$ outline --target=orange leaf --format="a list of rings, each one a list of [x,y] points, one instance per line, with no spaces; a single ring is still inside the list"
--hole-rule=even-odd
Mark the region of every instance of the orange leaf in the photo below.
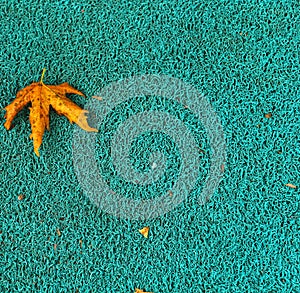
[[[70,123],[74,122],[83,129],[90,132],[92,131],[97,132],[98,130],[89,126],[85,114],[89,112],[81,108],[65,96],[68,94],[75,94],[85,96],[81,92],[71,86],[67,83],[63,83],[59,85],[45,85],[43,82],[43,77],[45,72],[44,68],[40,82],[35,82],[26,87],[18,92],[14,101],[5,108],[6,112],[5,116],[6,120],[4,126],[8,131],[11,127],[11,123],[18,112],[31,102],[30,113],[29,118],[32,131],[30,138],[33,139],[34,151],[38,157],[39,155],[39,148],[42,143],[42,139],[45,129],[49,130],[49,114],[50,106],[60,115],[64,115],[69,119]]]

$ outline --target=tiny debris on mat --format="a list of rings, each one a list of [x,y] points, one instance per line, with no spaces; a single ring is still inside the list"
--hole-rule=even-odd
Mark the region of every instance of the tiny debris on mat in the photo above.
[[[101,101],[103,100],[103,98],[99,96],[92,96],[92,98],[97,99]]]
[[[169,196],[173,196],[173,192],[170,190],[168,190],[168,192]]]
[[[150,228],[146,226],[146,227],[143,228],[138,231],[146,238],[148,238],[149,228],[150,230]]]
[[[29,118],[32,131],[30,137],[33,141],[34,151],[37,156],[39,156],[39,149],[42,143],[42,140],[45,129],[50,130],[49,123],[49,117],[50,105],[59,115],[63,115],[67,117],[71,123],[75,122],[81,128],[89,132],[97,132],[98,130],[89,126],[87,120],[87,115],[88,111],[83,109],[66,97],[66,94],[75,94],[84,96],[84,94],[71,86],[67,82],[57,85],[48,85],[44,84],[43,79],[45,72],[44,68],[41,78],[39,82],[34,82],[26,87],[18,91],[14,100],[9,105],[5,107],[6,112],[4,117],[6,121],[3,126],[8,130],[11,130],[11,125],[14,118],[27,104],[31,103]]]
[[[24,195],[22,194],[21,193],[18,197],[19,202],[20,201],[24,199]]]
[[[53,247],[55,251],[57,248],[57,244],[54,244]]]
[[[80,248],[82,248],[82,244],[83,242],[80,238],[79,242]]]
[[[224,172],[224,169],[225,167],[223,163],[221,166],[221,171]]]
[[[136,287],[134,293],[154,293],[152,292],[147,292],[137,288]]]
[[[204,150],[200,148],[198,148],[199,153],[201,153],[205,154],[205,150]]]
[[[285,186],[295,189],[298,187],[292,184],[288,183],[286,184],[285,185]]]
[[[56,230],[57,235],[60,236],[61,236],[61,232],[58,227]]]
[[[272,113],[267,113],[263,116],[265,116],[265,118],[271,118],[272,117]]]

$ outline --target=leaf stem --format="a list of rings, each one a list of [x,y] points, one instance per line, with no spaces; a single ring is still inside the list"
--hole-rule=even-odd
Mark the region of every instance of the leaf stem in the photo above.
[[[42,77],[41,75],[40,83],[44,84],[43,83],[43,79],[45,74],[46,68],[43,68]]]

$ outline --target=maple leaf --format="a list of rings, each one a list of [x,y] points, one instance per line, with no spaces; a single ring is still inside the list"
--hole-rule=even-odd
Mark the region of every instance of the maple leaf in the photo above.
[[[89,126],[85,115],[89,112],[83,109],[66,97],[66,94],[75,94],[84,96],[84,94],[71,86],[67,82],[57,85],[47,85],[43,83],[43,78],[46,70],[44,68],[40,82],[34,82],[28,86],[18,91],[15,99],[12,103],[5,107],[6,113],[4,117],[7,121],[3,124],[7,130],[10,130],[12,121],[19,111],[23,109],[27,104],[31,103],[29,118],[32,132],[29,137],[33,139],[34,151],[38,157],[39,155],[39,148],[42,143],[42,139],[45,129],[49,130],[49,114],[50,106],[60,115],[64,115],[69,119],[70,123],[74,122],[83,129],[89,132],[93,131],[97,132],[98,130]]]

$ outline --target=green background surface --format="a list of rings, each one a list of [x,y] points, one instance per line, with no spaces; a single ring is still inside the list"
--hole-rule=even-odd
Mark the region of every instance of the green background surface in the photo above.
[[[299,190],[284,186],[289,183],[299,186],[300,161],[299,132],[300,104],[299,86],[300,6],[299,1],[208,1],[72,1],[2,0],[0,4],[0,105],[2,109],[13,100],[18,90],[39,79],[43,68],[47,68],[44,82],[48,84],[69,83],[86,94],[86,98],[72,95],[72,100],[82,106],[99,90],[112,82],[140,74],[164,74],[179,78],[197,88],[210,102],[221,119],[227,143],[227,159],[224,178],[211,200],[201,207],[197,202],[196,194],[166,215],[147,221],[134,221],[119,219],[103,212],[91,203],[78,183],[72,160],[72,144],[74,125],[52,111],[50,117],[50,132],[45,133],[39,159],[33,152],[27,106],[14,120],[14,127],[10,132],[3,127],[5,110],[1,110],[0,145],[0,292],[134,292],[135,287],[154,292],[300,292],[300,273]],[[147,240],[137,230],[147,225],[152,229]],[[269,120],[263,115],[270,112],[274,115]],[[18,194],[25,194],[24,200],[18,201]]]

